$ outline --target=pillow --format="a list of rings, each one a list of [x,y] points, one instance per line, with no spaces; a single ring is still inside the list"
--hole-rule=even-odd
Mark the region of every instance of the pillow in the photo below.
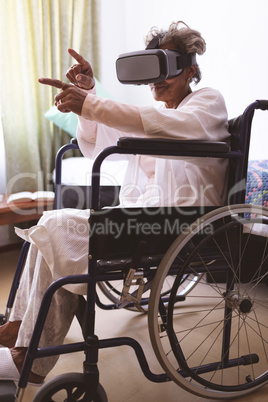
[[[51,121],[57,126],[63,130],[68,133],[73,137],[76,137],[76,130],[78,122],[78,118],[77,115],[72,112],[68,113],[63,113],[59,112],[56,106],[52,106],[44,115],[47,119]],[[98,96],[112,99],[112,96],[105,90],[97,79],[95,79],[96,84],[96,92]]]
[[[59,112],[56,106],[52,106],[45,114],[45,117],[49,120],[51,121],[57,126],[63,130],[68,133],[73,137],[76,137],[76,130],[78,122],[78,118],[77,115],[72,112],[68,113],[63,113]]]
[[[249,161],[248,166],[247,178],[246,195],[246,204],[254,204],[268,206],[268,163],[267,159],[262,161]]]

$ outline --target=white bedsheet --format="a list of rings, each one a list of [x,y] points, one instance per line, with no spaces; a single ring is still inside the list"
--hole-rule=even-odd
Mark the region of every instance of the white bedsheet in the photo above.
[[[62,161],[62,184],[67,185],[91,185],[91,173],[93,164],[93,160],[87,158],[81,157],[70,157]],[[106,160],[102,163],[101,172],[101,182],[100,182],[102,186],[121,186],[124,178],[128,163],[128,160],[124,160],[112,161]],[[54,182],[55,180],[55,171],[54,173]]]

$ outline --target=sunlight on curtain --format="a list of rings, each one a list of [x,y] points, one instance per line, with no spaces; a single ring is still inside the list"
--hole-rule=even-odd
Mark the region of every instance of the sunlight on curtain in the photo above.
[[[44,112],[52,106],[55,93],[54,89],[40,85],[37,81],[38,77],[51,77],[64,79],[67,68],[74,62],[67,52],[68,47],[74,47],[77,51],[81,51],[92,64],[95,72],[98,76],[98,21],[99,17],[98,8],[99,0],[1,0],[0,4],[1,82],[1,93],[2,121],[6,150],[7,184],[10,192],[48,188],[54,161],[54,138],[60,133],[44,117]]]
[[[5,157],[5,148],[3,135],[1,119],[0,122],[0,201],[2,198],[2,194],[6,193],[5,192],[6,186],[6,169],[5,162],[6,164]],[[8,239],[9,233],[8,229],[6,225],[2,226],[0,226],[0,236],[1,242],[3,242],[8,241],[5,239]],[[1,106],[0,108],[0,114],[1,112]]]
[[[0,195],[5,193],[6,183],[6,168],[5,151],[5,147],[3,135],[2,124],[0,119]],[[0,111],[1,113],[1,109],[0,107]]]

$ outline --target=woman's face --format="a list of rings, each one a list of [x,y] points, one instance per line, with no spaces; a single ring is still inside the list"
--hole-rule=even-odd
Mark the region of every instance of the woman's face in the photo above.
[[[192,92],[190,85],[190,80],[193,76],[195,71],[195,67],[191,66],[184,69],[182,73],[178,76],[160,82],[149,84],[152,94],[155,100],[164,102],[167,108],[177,108],[181,102],[188,94]],[[165,49],[174,50],[174,47],[172,45],[164,47]]]
[[[149,84],[152,94],[155,100],[164,102],[167,108],[176,108],[185,97],[190,93],[191,93],[191,89],[189,85],[189,80],[186,76],[186,70],[184,70],[182,74],[176,77],[160,82]]]

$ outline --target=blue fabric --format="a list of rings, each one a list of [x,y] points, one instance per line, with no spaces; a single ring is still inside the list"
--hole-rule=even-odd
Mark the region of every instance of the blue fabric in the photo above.
[[[263,205],[268,208],[268,160],[264,160],[262,161],[249,161],[248,168],[247,180],[246,193],[246,204],[252,204]]]

